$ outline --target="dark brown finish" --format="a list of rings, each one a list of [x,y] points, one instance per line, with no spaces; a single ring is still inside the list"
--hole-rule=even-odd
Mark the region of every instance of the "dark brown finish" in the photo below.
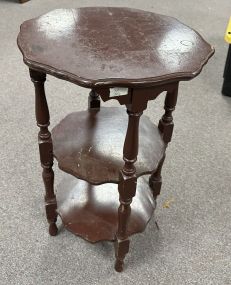
[[[20,2],[21,4],[29,1],[30,0],[19,0],[19,4]]]
[[[99,112],[92,110],[89,112],[83,111],[70,114],[65,118],[52,130],[52,134],[54,149],[54,154],[59,164],[60,169],[77,177],[85,180],[92,184],[99,184],[109,182],[119,183],[119,173],[123,166],[123,142],[126,134],[127,126],[127,116],[124,108],[108,108],[102,107]],[[139,130],[141,139],[139,149],[138,159],[136,163],[136,169],[137,177],[153,172],[157,167],[165,151],[165,145],[158,129],[146,116],[142,116]]]
[[[122,271],[125,256],[129,250],[129,236],[144,230],[154,211],[156,198],[160,191],[162,182],[161,169],[164,161],[166,147],[171,140],[174,125],[172,115],[176,104],[179,81],[191,79],[200,73],[203,67],[214,52],[213,48],[196,32],[173,18],[135,9],[123,8],[90,7],[75,9],[59,9],[37,18],[23,23],[18,37],[18,45],[23,55],[24,62],[30,67],[32,80],[35,86],[37,123],[40,128],[39,137],[40,155],[46,192],[46,209],[51,235],[57,234],[56,219],[56,209],[57,205],[53,187],[54,177],[52,167],[54,154],[61,169],[86,181],[81,181],[69,175],[66,181],[58,188],[58,211],[66,228],[88,240],[94,242],[101,240],[115,240],[116,271]],[[45,74],[50,74],[60,78],[91,89],[88,110],[83,112],[72,113],[62,120],[52,131],[54,152],[52,148],[51,134],[48,130],[49,114],[44,89]],[[165,112],[156,128],[147,117],[141,115],[147,107],[148,101],[153,100],[166,90]],[[100,108],[100,97],[104,102],[114,99],[127,108],[128,118],[123,108]],[[110,182],[118,183],[119,199],[115,184],[106,184],[99,186],[91,186],[88,182],[95,185]],[[151,173],[149,180],[150,190],[144,178],[137,177]],[[126,87],[117,96],[113,95],[119,87]]]
[[[152,173],[152,174],[149,179],[149,185],[151,188],[153,192],[153,196],[155,200],[157,197],[160,193],[161,188],[162,184],[162,179],[161,172],[163,164],[165,159],[165,155],[164,155],[160,162],[156,171]]]
[[[57,9],[35,19],[27,21],[22,24],[18,40],[19,47],[23,54],[24,62],[30,67],[89,88],[100,86],[106,86],[144,87],[160,83],[161,84],[178,80],[188,80],[199,74],[203,66],[215,51],[199,34],[174,18],[140,10],[127,8],[103,7],[86,7],[75,9]]]
[[[96,92],[95,90],[91,90],[90,94],[89,92],[88,104],[88,108],[91,109],[99,109],[100,107],[100,97]]]
[[[57,207],[56,198],[54,192],[54,173],[52,168],[53,164],[53,160],[52,143],[51,134],[48,129],[49,123],[49,112],[44,89],[44,83],[46,79],[46,74],[41,73],[33,70],[30,70],[31,79],[34,84],[35,88],[35,96],[36,116],[37,124],[40,129],[38,136],[38,140],[40,155],[41,165],[43,169],[42,175],[45,187],[46,193],[45,198],[45,202],[46,214],[49,225],[49,231],[50,235],[57,235],[57,227],[55,223],[57,219],[56,209]]]
[[[170,142],[171,141],[174,125],[173,120],[172,113],[175,109],[175,107],[177,100],[178,89],[178,85],[176,85],[172,92],[168,91],[165,98],[165,107],[164,105],[165,112],[160,121],[158,127],[160,131],[162,134],[163,139],[166,144]]]
[[[132,104],[127,106],[127,112],[129,117],[127,131],[125,140],[124,144],[123,153],[124,166],[120,172],[120,180],[118,188],[120,196],[120,205],[118,211],[118,229],[116,237],[115,252],[116,259],[115,266],[116,271],[121,272],[123,269],[125,255],[129,252],[129,244],[128,233],[127,229],[130,216],[131,212],[131,207],[132,199],[136,193],[136,188],[137,180],[136,169],[134,165],[137,160],[139,140],[139,125],[140,117],[142,114],[143,109],[135,111],[133,103],[135,100],[130,103]]]
[[[58,207],[57,211],[60,216],[65,227],[74,234],[78,235],[91,242],[96,242],[104,240],[114,241],[116,238],[116,234],[118,226],[118,218],[119,196],[116,184],[105,184],[98,186],[94,186],[67,174],[57,188],[57,197]],[[152,197],[152,193],[148,186],[147,177],[142,177],[138,179],[136,195],[131,205],[132,210],[127,232],[129,236],[139,232],[142,232],[151,218],[155,207],[155,201]]]
[[[177,103],[178,88],[178,84],[176,84],[172,90],[168,90],[166,94],[165,100],[165,104],[164,106],[165,112],[160,121],[158,127],[162,135],[163,140],[166,144],[166,145],[171,141],[174,125],[173,120],[172,113],[175,109],[176,101]],[[157,170],[152,173],[149,180],[149,184],[153,191],[153,195],[155,199],[160,193],[162,182],[161,172],[164,160],[165,160],[165,155],[164,155],[158,166]]]

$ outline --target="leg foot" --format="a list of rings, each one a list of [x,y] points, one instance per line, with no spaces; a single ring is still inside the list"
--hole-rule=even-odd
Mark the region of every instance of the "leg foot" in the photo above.
[[[124,263],[124,259],[129,250],[129,241],[128,239],[124,240],[121,240],[117,239],[115,243],[115,257],[116,255],[115,270],[118,272],[122,272],[123,270]]]
[[[89,95],[88,102],[88,107],[89,111],[91,109],[100,109],[100,96],[93,90],[91,90]]]
[[[58,232],[58,229],[55,223],[51,223],[49,226],[49,234],[52,236],[56,236]]]
[[[123,270],[124,263],[123,260],[121,260],[117,259],[115,263],[115,267],[114,267],[117,272],[122,272]]]
[[[52,237],[53,236],[57,235],[58,230],[56,224],[55,224],[57,220],[57,211],[56,213],[57,206],[56,197],[54,191],[54,173],[52,169],[52,167],[53,161],[49,169],[45,167],[43,170],[43,179],[46,192],[45,199],[45,208],[47,220],[49,224],[49,233]]]

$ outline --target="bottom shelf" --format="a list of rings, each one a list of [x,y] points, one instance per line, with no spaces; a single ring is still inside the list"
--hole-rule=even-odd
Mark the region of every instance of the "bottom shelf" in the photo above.
[[[103,240],[107,240],[111,241],[115,240],[115,235],[117,230],[118,212],[119,202],[118,185],[110,183],[104,184],[97,186],[92,185],[84,181],[78,179],[68,174],[67,173],[65,179],[58,185],[57,192],[57,197],[58,207],[57,211],[60,216],[65,227],[73,233],[91,242],[95,242]],[[129,236],[136,233],[144,231],[153,214],[156,204],[148,184],[148,176],[138,178],[137,185],[137,189],[136,194],[131,205],[131,215],[128,228]]]

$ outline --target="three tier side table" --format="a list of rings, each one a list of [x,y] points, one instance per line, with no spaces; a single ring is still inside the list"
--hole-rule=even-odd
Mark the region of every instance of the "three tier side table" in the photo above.
[[[90,7],[75,9],[59,9],[23,23],[18,38],[18,46],[22,53],[25,64],[29,67],[31,79],[35,87],[35,104],[37,125],[40,129],[38,139],[41,163],[43,170],[42,175],[45,187],[45,205],[50,235],[57,235],[56,219],[59,214],[65,227],[73,233],[91,242],[105,240],[114,241],[116,262],[114,267],[118,271],[122,271],[125,257],[129,250],[129,236],[143,231],[153,214],[161,187],[161,168],[164,161],[166,148],[172,137],[173,125],[172,113],[176,105],[179,82],[183,80],[189,80],[197,76],[214,52],[213,48],[196,32],[174,18],[140,10],[125,8]],[[50,123],[49,112],[44,89],[44,84],[47,74],[90,89],[87,110],[68,114],[51,132],[47,129]],[[156,127],[143,113],[147,107],[148,102],[164,94],[165,98],[165,112]],[[53,158],[57,159],[59,167],[67,176],[54,192]],[[109,100],[116,100],[121,107],[100,107],[101,103]]]

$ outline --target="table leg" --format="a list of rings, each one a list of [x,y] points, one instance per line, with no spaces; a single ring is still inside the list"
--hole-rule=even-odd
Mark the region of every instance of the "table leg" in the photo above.
[[[45,204],[46,214],[49,225],[49,232],[52,236],[56,235],[58,230],[56,225],[57,215],[56,211],[57,207],[56,197],[54,193],[54,173],[52,168],[53,164],[53,146],[52,141],[51,134],[48,129],[50,117],[49,115],[49,111],[46,99],[44,87],[44,83],[46,79],[46,74],[35,71],[30,69],[30,73],[31,79],[34,84],[35,90],[35,107],[37,124],[40,129],[38,136],[38,140],[40,155],[41,165],[43,169],[42,175],[46,192],[45,197]]]
[[[162,134],[163,139],[166,144],[166,147],[171,140],[174,126],[172,113],[175,109],[176,101],[177,103],[178,87],[178,83],[175,88],[172,92],[167,92],[165,100],[165,104],[164,106],[165,112],[160,121],[158,127],[160,131]],[[160,193],[162,184],[161,170],[165,159],[165,155],[164,155],[157,168],[154,173],[153,172],[149,179],[149,184],[153,192],[153,196],[155,200]]]
[[[163,164],[165,159],[165,155],[164,155],[158,166],[157,170],[153,173],[152,174],[149,179],[149,186],[151,187],[153,194],[154,199],[156,199],[156,198],[160,193],[161,188],[162,184],[162,179],[161,172]]]
[[[120,182],[118,188],[120,196],[120,205],[118,211],[118,230],[116,235],[115,250],[116,261],[115,266],[115,271],[121,272],[123,269],[125,255],[129,252],[129,242],[127,229],[130,215],[131,211],[131,205],[132,199],[135,195],[136,191],[136,186],[137,182],[136,171],[134,164],[137,159],[138,149],[139,123],[140,117],[142,113],[137,113],[127,110],[129,116],[127,132],[124,145],[123,154],[123,158],[125,163],[120,173]]]
[[[100,109],[100,97],[96,92],[94,89],[92,89],[89,94],[88,101],[88,109]]]

